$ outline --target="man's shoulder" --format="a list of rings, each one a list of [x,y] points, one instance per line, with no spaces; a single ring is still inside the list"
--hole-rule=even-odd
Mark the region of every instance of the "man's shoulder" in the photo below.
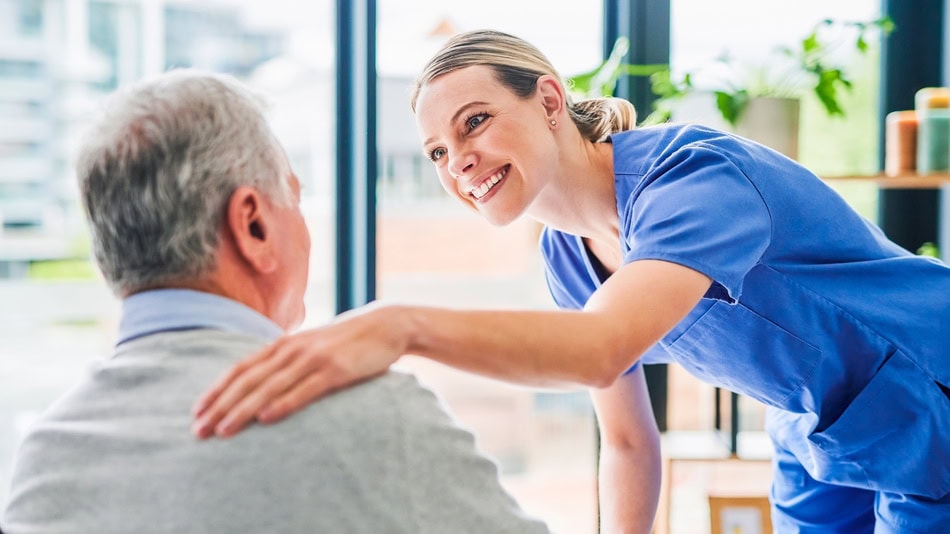
[[[171,354],[179,355],[210,354],[233,354],[241,356],[260,349],[267,345],[269,340],[252,335],[212,329],[203,328],[162,332],[149,335],[120,344],[115,351],[115,358],[134,357],[162,357]]]
[[[413,420],[426,418],[443,411],[443,404],[432,391],[420,383],[414,375],[396,370],[391,370],[381,375],[330,394],[307,407],[294,417],[300,417],[300,424],[306,426],[311,423],[321,427],[326,419],[349,421],[348,426],[352,426],[359,422],[372,425],[379,432],[403,428]]]

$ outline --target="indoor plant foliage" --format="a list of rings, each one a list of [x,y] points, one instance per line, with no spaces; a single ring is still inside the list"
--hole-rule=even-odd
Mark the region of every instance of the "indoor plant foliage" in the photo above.
[[[735,128],[752,99],[762,97],[798,99],[811,91],[830,117],[839,117],[845,114],[840,102],[841,90],[851,90],[852,83],[841,60],[849,58],[849,49],[865,55],[869,49],[868,38],[870,32],[890,33],[894,28],[894,23],[888,16],[870,21],[838,21],[827,19],[816,24],[811,31],[794,46],[777,48],[761,63],[741,63],[726,53],[707,66],[675,78],[667,68],[651,74],[653,92],[659,96],[654,105],[655,111],[643,122],[652,123],[662,122],[669,119],[678,101],[692,93],[703,90],[713,92],[717,109],[726,123]]]
[[[629,50],[629,39],[620,36],[614,43],[612,50],[607,59],[593,70],[572,76],[567,79],[569,89],[575,98],[581,99],[613,95],[618,81],[621,76],[646,76],[661,75],[669,72],[669,64],[632,65],[624,62],[623,58]]]

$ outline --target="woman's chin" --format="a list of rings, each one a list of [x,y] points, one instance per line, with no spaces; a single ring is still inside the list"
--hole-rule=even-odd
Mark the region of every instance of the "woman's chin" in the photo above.
[[[518,220],[521,216],[523,212],[516,212],[509,210],[503,210],[481,209],[479,212],[483,219],[493,226],[500,227],[508,226]]]

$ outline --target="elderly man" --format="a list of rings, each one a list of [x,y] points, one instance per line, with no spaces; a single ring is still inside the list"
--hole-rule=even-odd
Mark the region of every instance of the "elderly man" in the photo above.
[[[494,464],[477,453],[471,435],[455,426],[432,394],[408,375],[392,372],[327,398],[298,416],[267,429],[256,427],[230,440],[199,441],[192,436],[190,407],[208,385],[233,364],[301,323],[311,241],[299,206],[300,187],[255,98],[232,78],[179,70],[116,94],[109,102],[81,152],[78,176],[96,259],[107,282],[124,303],[115,354],[100,363],[37,421],[20,448],[8,504],[0,522],[8,534],[23,532],[503,532],[522,533],[546,530],[543,524],[527,517],[500,485]]]

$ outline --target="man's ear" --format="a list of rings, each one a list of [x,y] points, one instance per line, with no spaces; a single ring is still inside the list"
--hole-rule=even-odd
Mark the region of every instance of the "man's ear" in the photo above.
[[[256,190],[247,186],[238,187],[230,198],[225,219],[229,232],[233,236],[236,253],[249,264],[251,268],[261,273],[269,273],[277,269],[277,260],[274,251],[275,239],[272,233],[274,229],[269,224],[269,206],[262,195]]]
[[[549,125],[552,120],[557,120],[563,111],[566,104],[566,97],[563,86],[557,79],[550,75],[543,75],[537,79],[536,89],[538,96],[545,111],[545,117]]]

